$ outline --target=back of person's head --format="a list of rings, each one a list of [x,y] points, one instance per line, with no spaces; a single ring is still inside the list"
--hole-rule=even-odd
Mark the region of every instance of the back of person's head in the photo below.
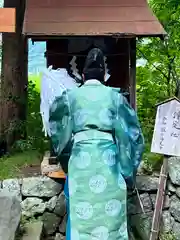
[[[89,52],[86,59],[83,71],[85,81],[93,79],[100,80],[98,81],[104,82],[105,72],[105,65],[103,52],[98,48],[94,48],[89,51]]]

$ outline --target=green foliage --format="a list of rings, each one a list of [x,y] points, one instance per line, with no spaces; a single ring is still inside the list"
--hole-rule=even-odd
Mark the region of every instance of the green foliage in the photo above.
[[[30,151],[26,151],[19,153],[14,153],[14,154],[9,156],[5,156],[2,158],[0,158],[0,180],[6,179],[10,178],[21,177],[22,171],[22,169],[35,164],[35,165],[39,165],[41,161],[42,157],[42,154],[35,150],[28,150]]]
[[[40,94],[39,90],[40,86],[40,80],[39,76],[31,76],[29,77],[28,90],[28,102],[27,117],[27,121],[25,122],[26,126],[27,134],[27,138],[24,140],[21,139],[15,143],[12,150],[15,152],[21,152],[29,150],[39,150],[40,152],[44,152],[48,147],[48,141],[44,136],[43,132],[42,131],[42,124],[40,112]],[[19,127],[21,127],[21,125],[19,122]]]
[[[147,142],[150,142],[152,137],[154,122],[156,111],[156,105],[159,101],[160,102],[166,98],[167,96],[166,91],[167,93],[167,87],[166,83],[162,83],[160,79],[158,79],[158,75],[156,71],[151,70],[151,72],[147,66],[145,67],[138,67],[137,70],[137,93],[138,111],[138,115],[140,120],[142,124],[144,134]]]
[[[33,84],[34,82],[35,89],[39,94],[40,90],[40,87],[42,74],[40,73],[36,75],[30,74],[29,77],[29,82],[30,80]]]
[[[163,26],[167,34],[164,40],[157,38],[151,38],[144,41],[141,38],[138,42],[137,47],[137,59],[142,58],[146,60],[145,66],[137,67],[137,91],[138,113],[142,126],[145,137],[146,143],[146,151],[148,153],[152,137],[155,117],[156,111],[156,104],[170,97],[175,95],[180,98],[180,27],[179,15],[180,17],[180,4],[175,0],[149,0],[149,4]],[[145,153],[144,159],[148,167],[152,168],[152,158],[159,163],[159,156],[157,155],[151,156],[151,160],[148,160],[147,155],[149,154]]]
[[[164,234],[160,236],[160,240],[176,240],[176,237],[171,233],[167,233],[165,234]]]

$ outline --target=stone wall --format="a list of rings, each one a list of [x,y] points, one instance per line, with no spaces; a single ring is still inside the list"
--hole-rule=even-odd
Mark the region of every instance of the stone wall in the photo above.
[[[10,179],[2,181],[1,185],[2,191],[6,190],[12,194],[17,196],[17,197],[21,203],[22,213],[22,222],[25,223],[28,221],[33,222],[43,223],[43,228],[41,231],[43,236],[42,239],[53,240],[61,240],[65,239],[64,234],[65,236],[66,220],[66,213],[65,198],[63,188],[64,183],[57,182],[49,178],[44,176],[35,177],[20,179]],[[41,224],[37,225],[41,227]]]
[[[1,188],[10,192],[17,196],[21,203],[23,220],[37,220],[41,222],[43,227],[43,238],[41,239],[56,240],[65,239],[66,212],[65,201],[65,197],[63,191],[64,183],[57,182],[47,177],[42,176],[36,177],[21,179],[9,179],[1,182]],[[128,226],[131,227],[135,239],[139,239],[148,240],[151,228],[152,219],[157,191],[159,182],[159,176],[145,176],[141,175],[137,177],[137,187],[139,191],[140,197],[144,207],[144,214],[141,207],[136,193],[132,193],[128,195],[128,210],[129,222]],[[175,236],[175,239],[180,239],[180,164],[180,158],[169,158],[169,175],[163,212],[161,231],[164,233],[169,233]]]
[[[150,235],[152,220],[153,213],[155,205],[157,190],[159,183],[159,176],[137,176],[137,187],[139,191],[141,200],[143,204],[144,208],[144,214],[141,208],[136,194],[131,194],[128,198],[128,205],[129,219],[132,232],[133,232],[138,240],[142,239],[144,240],[148,240]],[[173,157],[169,159],[169,175],[168,179],[164,205],[163,210],[161,226],[161,233],[164,235],[171,235],[171,239],[180,240],[180,158]]]

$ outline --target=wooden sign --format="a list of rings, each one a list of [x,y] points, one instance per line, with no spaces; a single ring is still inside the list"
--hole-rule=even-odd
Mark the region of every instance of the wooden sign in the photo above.
[[[169,99],[162,103],[158,105],[155,124],[154,132],[152,142],[151,148],[151,152],[157,153],[170,156],[180,156],[180,105],[180,101],[176,98],[171,98],[173,99]]]
[[[159,185],[157,194],[156,199],[155,208],[153,216],[151,231],[149,240],[157,240],[159,235],[160,226],[161,222],[162,212],[164,201],[166,187],[168,172],[168,160],[167,156],[180,156],[180,147],[179,149],[180,143],[180,101],[176,97],[169,99],[158,105],[157,111],[154,131],[151,148],[151,152],[157,153],[165,155],[164,158],[159,180]]]
[[[16,20],[16,16],[15,12],[16,14],[15,8],[0,8],[0,32],[4,33],[6,32],[13,33],[15,32]]]

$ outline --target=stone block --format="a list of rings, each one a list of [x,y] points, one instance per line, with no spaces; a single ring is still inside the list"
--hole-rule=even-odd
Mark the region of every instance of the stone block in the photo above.
[[[42,176],[38,177],[24,178],[22,182],[22,195],[26,197],[49,197],[49,198],[53,197],[61,192],[63,187],[62,184],[59,183],[48,177],[44,176]]]
[[[43,214],[46,208],[46,204],[44,203],[42,199],[34,197],[29,197],[31,198],[26,198],[25,200],[21,202],[22,210],[22,215],[28,217],[32,217],[36,215]]]
[[[43,229],[43,223],[41,222],[31,222],[26,224],[25,224],[24,228],[25,232],[22,238],[22,240],[39,240],[43,239],[40,237],[42,237]]]
[[[9,191],[5,190],[0,190],[0,239],[3,240],[13,240],[14,238],[20,222],[21,216],[21,207],[20,202],[15,195],[11,194]]]
[[[49,235],[53,235],[56,231],[57,230],[61,220],[62,219],[53,213],[49,213],[47,212],[43,214],[43,226],[44,232],[46,236]]]

